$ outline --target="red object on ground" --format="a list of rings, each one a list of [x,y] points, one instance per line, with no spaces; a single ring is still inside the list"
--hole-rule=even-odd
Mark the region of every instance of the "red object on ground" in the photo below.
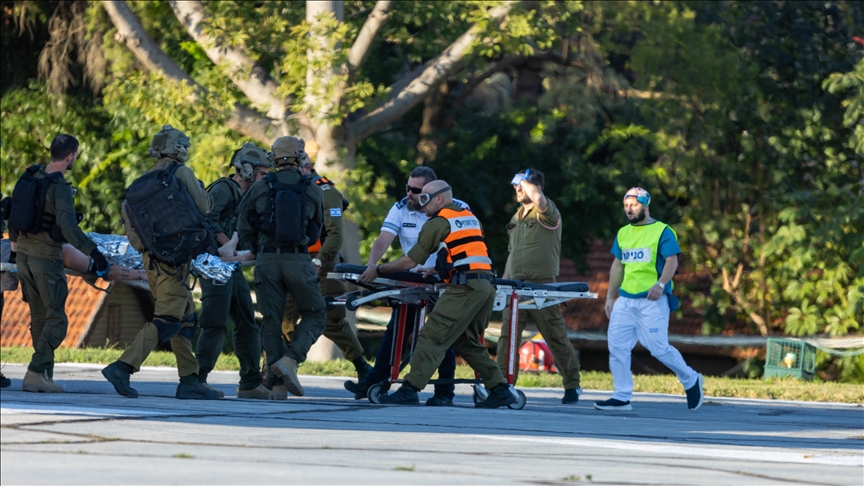
[[[519,363],[520,371],[535,371],[557,373],[557,369],[554,363],[554,358],[548,345],[543,338],[526,342],[521,346],[519,356]]]

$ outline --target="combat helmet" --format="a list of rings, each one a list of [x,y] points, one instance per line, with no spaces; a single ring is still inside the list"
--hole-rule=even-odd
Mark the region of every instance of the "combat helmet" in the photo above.
[[[188,149],[190,145],[190,139],[181,131],[170,125],[164,125],[160,131],[154,136],[148,149],[148,155],[157,159],[167,158],[171,158],[181,163],[185,162],[188,157]]]
[[[295,164],[299,166],[305,157],[305,141],[300,138],[292,136],[284,136],[275,140],[271,149],[271,156],[274,163],[278,166],[282,165]]]
[[[231,164],[244,181],[249,182],[253,180],[259,167],[273,168],[273,163],[270,159],[269,153],[250,142],[245,142],[241,148],[235,151],[231,159]]]

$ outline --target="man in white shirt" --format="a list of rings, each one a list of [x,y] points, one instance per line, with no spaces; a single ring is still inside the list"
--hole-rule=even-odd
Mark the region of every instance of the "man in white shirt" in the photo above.
[[[424,186],[430,182],[437,180],[437,176],[431,168],[420,166],[411,171],[406,188],[407,196],[393,205],[385,219],[379,236],[372,245],[364,277],[375,278],[377,274],[376,265],[392,243],[397,236],[405,255],[416,244],[421,229],[428,218],[419,204],[418,197]],[[357,399],[365,397],[369,387],[388,379],[390,372],[391,348],[394,337],[397,314],[395,308],[377,353],[374,369],[360,382],[346,381],[344,386],[349,391],[354,392]],[[426,402],[426,406],[453,406],[454,384],[435,384],[435,395]],[[455,375],[455,351],[452,346],[445,355],[438,369],[439,379],[452,380]],[[435,268],[436,254],[432,254],[423,265],[418,265],[413,271],[423,268]],[[418,307],[409,306],[405,322],[409,325],[414,322]],[[467,204],[454,198],[453,202],[467,209]],[[386,392],[389,386],[385,385],[381,392]],[[406,340],[406,346],[411,344]]]

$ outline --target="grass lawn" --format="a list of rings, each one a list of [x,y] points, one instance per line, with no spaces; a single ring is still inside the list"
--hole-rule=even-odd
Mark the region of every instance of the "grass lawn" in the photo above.
[[[717,377],[705,377],[705,392],[708,397],[724,397],[796,400],[864,404],[864,386],[857,384],[849,384],[815,381],[799,381],[793,378],[777,379],[773,378],[765,380]],[[121,356],[122,350],[99,348],[71,349],[62,348],[55,351],[55,358],[57,363],[86,363],[109,364]],[[674,375],[635,375],[635,392],[663,393],[683,395],[683,390]],[[300,374],[324,376],[354,376],[354,366],[347,360],[340,359],[332,361],[300,364]],[[561,375],[544,373],[540,374],[521,374],[516,384],[520,387],[562,387]],[[582,388],[594,390],[612,390],[612,378],[609,372],[582,372]],[[21,347],[0,348],[0,357],[3,363],[28,363],[33,349]],[[176,367],[176,362],[172,352],[153,352],[143,365]],[[216,370],[239,370],[239,363],[234,355],[221,354],[216,366]],[[472,378],[475,374],[468,366],[460,365],[457,369],[457,378]]]

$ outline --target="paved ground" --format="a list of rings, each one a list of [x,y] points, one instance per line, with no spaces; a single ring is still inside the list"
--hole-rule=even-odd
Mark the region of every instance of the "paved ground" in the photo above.
[[[683,397],[641,394],[635,398],[633,412],[610,413],[592,410],[591,403],[607,394],[587,391],[577,406],[560,405],[560,390],[526,389],[528,404],[524,410],[473,410],[469,387],[459,387],[456,407],[445,409],[418,407],[383,407],[347,398],[338,378],[302,377],[308,397],[279,403],[231,399],[219,401],[180,401],[173,398],[177,372],[169,369],[147,369],[136,375],[134,385],[143,396],[133,400],[116,395],[94,365],[57,365],[54,379],[68,390],[62,395],[27,394],[19,391],[25,367],[9,364],[2,370],[14,383],[0,394],[2,438],[1,484],[417,484],[704,484],[792,484],[864,485],[864,408],[857,406],[710,398],[698,412],[687,411]],[[229,397],[234,394],[235,373],[219,372],[210,377]]]

